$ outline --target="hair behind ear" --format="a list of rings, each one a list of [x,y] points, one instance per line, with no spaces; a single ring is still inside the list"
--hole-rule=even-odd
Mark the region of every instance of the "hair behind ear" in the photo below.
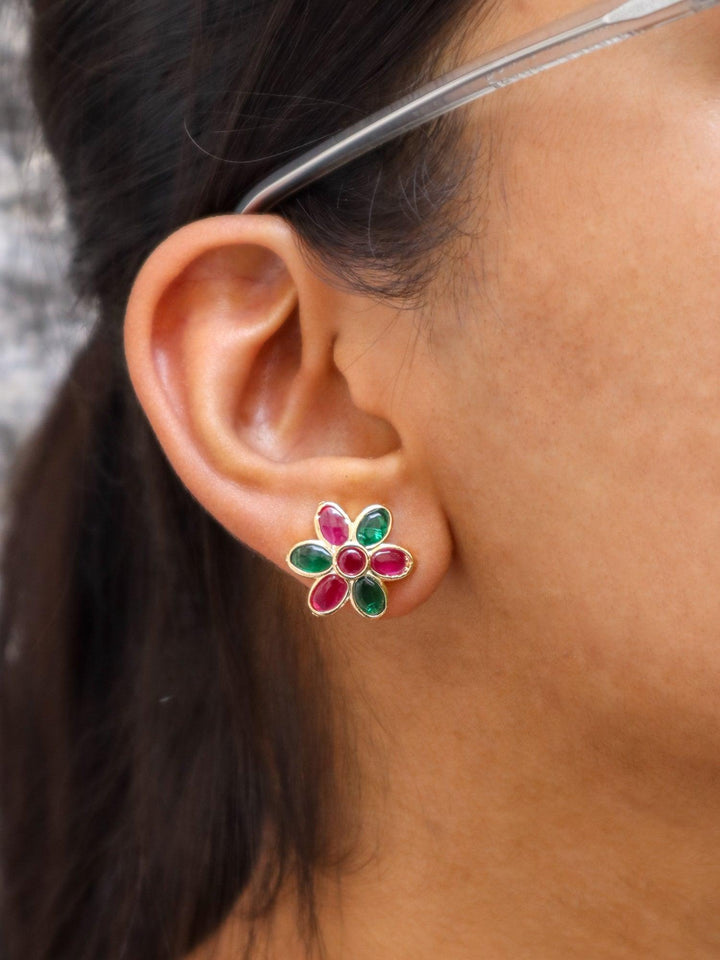
[[[428,70],[472,0],[205,0],[32,0],[31,67],[33,93],[44,133],[64,181],[76,246],[74,278],[78,292],[100,307],[99,327],[72,367],[52,408],[15,468],[2,572],[4,595],[0,635],[4,658],[0,689],[0,854],[3,876],[0,930],[8,960],[159,960],[181,957],[218,924],[238,895],[247,891],[266,836],[273,852],[253,898],[257,907],[271,903],[279,878],[292,869],[311,933],[313,871],[328,853],[336,756],[348,770],[347,752],[337,740],[324,666],[313,642],[289,619],[269,568],[207,515],[170,470],[132,391],[123,362],[121,323],[124,305],[140,266],[163,238],[190,221],[230,210],[280,159],[381,105]],[[457,121],[447,119],[333,174],[278,211],[334,272],[376,295],[415,295],[428,277],[438,245],[453,232],[454,221],[434,216],[458,184]]]
[[[0,754],[3,821],[2,846],[3,879],[2,932],[8,956],[60,960],[180,957],[210,933],[247,887],[270,829],[273,854],[247,905],[267,909],[292,860],[306,916],[312,915],[311,867],[325,854],[326,788],[332,764],[331,718],[323,665],[309,639],[287,618],[270,566],[228,535],[180,486],[164,458],[101,328],[76,360],[51,411],[16,466],[11,501],[13,514],[1,573],[6,597],[0,627],[5,666],[0,677]]]

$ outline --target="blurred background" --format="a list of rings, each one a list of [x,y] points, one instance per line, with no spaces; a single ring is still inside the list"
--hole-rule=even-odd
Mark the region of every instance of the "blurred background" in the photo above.
[[[44,149],[30,102],[24,70],[27,45],[27,24],[21,0],[0,0],[0,534],[2,530],[8,466],[16,448],[38,420],[69,360],[88,330],[89,318],[75,302],[65,280],[71,244],[63,206],[63,198],[51,160]]]

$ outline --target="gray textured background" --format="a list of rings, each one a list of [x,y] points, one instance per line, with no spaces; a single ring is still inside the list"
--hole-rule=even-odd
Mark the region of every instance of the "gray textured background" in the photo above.
[[[20,4],[13,0],[0,0],[0,528],[2,519],[8,465],[20,441],[34,425],[67,367],[68,359],[85,336],[90,320],[73,300],[65,279],[70,246],[61,193],[50,159],[44,150],[27,94],[24,66],[26,29]]]

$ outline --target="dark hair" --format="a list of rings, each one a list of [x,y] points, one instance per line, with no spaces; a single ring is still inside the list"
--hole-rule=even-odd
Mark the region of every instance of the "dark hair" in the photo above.
[[[0,687],[1,934],[6,960],[156,960],[181,957],[218,927],[242,893],[249,895],[248,917],[269,912],[282,882],[292,875],[308,951],[316,938],[312,875],[319,865],[342,865],[350,853],[352,832],[336,800],[352,786],[351,741],[333,692],[332,673],[310,628],[294,583],[238,542],[194,501],[167,463],[133,393],[124,364],[121,332],[125,301],[140,265],[156,244],[184,222],[231,209],[252,185],[303,147],[374,110],[436,72],[473,0],[32,0],[30,77],[43,132],[63,177],[75,242],[73,277],[78,293],[96,308],[98,320],[42,423],[16,462],[2,572],[4,595],[0,632],[4,655]],[[446,117],[318,182],[278,207],[311,253],[339,280],[380,297],[419,297],[442,250],[460,223],[447,213],[461,183],[456,117]],[[348,844],[332,844],[339,831]]]

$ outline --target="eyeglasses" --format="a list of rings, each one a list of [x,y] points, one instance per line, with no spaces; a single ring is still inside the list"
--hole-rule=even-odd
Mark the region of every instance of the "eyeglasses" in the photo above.
[[[601,0],[492,51],[480,59],[444,75],[324,141],[278,169],[247,194],[234,210],[238,213],[252,213],[267,210],[325,175],[431,120],[501,88],[597,49],[642,33],[649,29],[717,5],[720,0],[628,0],[623,2]]]

